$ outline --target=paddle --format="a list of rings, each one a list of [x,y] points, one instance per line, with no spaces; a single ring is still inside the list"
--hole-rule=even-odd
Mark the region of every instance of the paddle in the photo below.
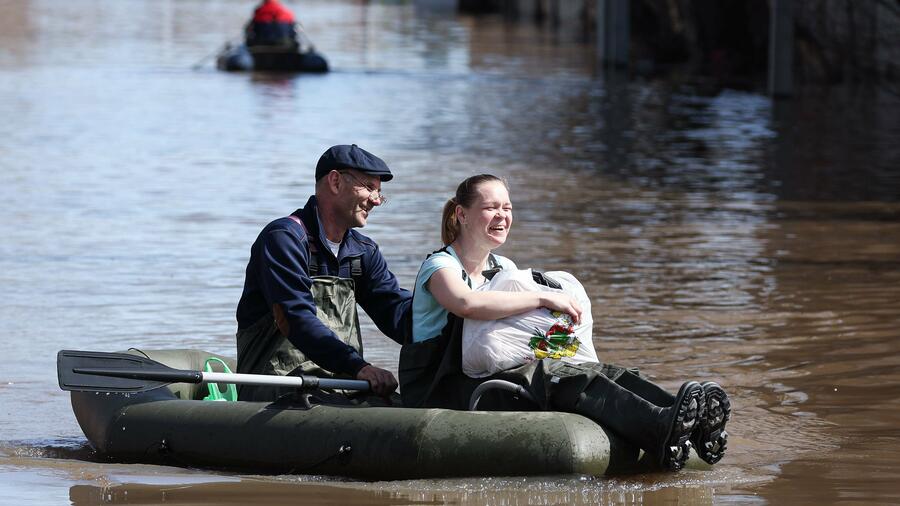
[[[223,51],[227,49],[240,42],[240,38],[236,37],[227,41],[224,45],[217,49],[213,52],[206,55],[198,61],[195,64],[191,66],[191,69],[196,71],[202,68],[210,58],[216,56]]]
[[[302,40],[297,42],[300,47],[301,52],[311,52],[315,51],[315,47],[311,39],[300,21],[296,21],[295,24],[296,28],[296,32]],[[303,47],[303,42],[305,42],[307,46],[305,51]]]
[[[287,376],[220,373],[175,369],[145,357],[123,353],[62,350],[57,354],[58,384],[63,391],[79,391],[135,393],[147,391],[173,383],[229,383],[247,385],[261,385],[284,386],[306,389],[321,388],[366,391],[371,387],[367,381],[324,378],[312,376]]]

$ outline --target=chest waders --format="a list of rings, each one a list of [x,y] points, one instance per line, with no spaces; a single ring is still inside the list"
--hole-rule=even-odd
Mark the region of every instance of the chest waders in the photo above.
[[[308,358],[287,339],[277,327],[272,309],[250,327],[237,331],[238,364],[237,373],[298,376],[306,374],[322,377],[332,377],[336,375],[321,368]],[[293,216],[289,216],[306,231],[309,245],[309,272],[312,282],[310,290],[314,300],[317,318],[337,335],[340,340],[353,348],[363,357],[363,348],[355,295],[355,280],[362,276],[362,262],[360,257],[350,258],[351,278],[319,275],[319,257],[318,250],[302,221]],[[292,392],[292,389],[283,387],[242,385],[237,388],[240,400],[271,401],[284,394]]]
[[[439,407],[464,410],[468,408],[472,394],[478,386],[489,380],[500,379],[524,386],[534,401],[512,397],[509,393],[498,390],[487,391],[481,398],[478,406],[483,409],[532,411],[538,409],[548,409],[548,390],[550,383],[544,379],[546,372],[542,361],[533,362],[483,378],[470,378],[462,372],[462,351],[461,347],[463,320],[448,311],[447,322],[438,336],[423,341],[407,343],[401,347],[398,376],[403,404],[407,407]],[[488,258],[488,269],[481,273],[489,281],[502,267],[492,253]],[[534,281],[544,285],[559,288],[559,283],[533,270]],[[470,280],[465,270],[461,268],[461,278],[469,284]],[[446,252],[446,247],[433,253]]]

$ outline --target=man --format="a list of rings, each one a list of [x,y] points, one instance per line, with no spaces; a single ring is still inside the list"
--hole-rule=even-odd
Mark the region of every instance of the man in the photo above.
[[[290,216],[273,221],[262,230],[252,247],[242,296],[237,309],[238,372],[262,374],[334,374],[368,381],[374,393],[386,397],[397,388],[397,380],[389,371],[372,366],[363,359],[356,307],[358,302],[383,333],[399,343],[407,341],[412,293],[400,288],[374,241],[352,229],[365,226],[370,212],[387,201],[380,186],[394,177],[384,161],[355,145],[334,145],[322,155],[317,163],[315,196]],[[269,387],[242,386],[238,396],[243,400],[271,400],[288,390]]]
[[[293,13],[277,0],[263,0],[255,10],[253,18],[245,27],[245,37],[247,46],[278,46],[297,47],[295,19]]]

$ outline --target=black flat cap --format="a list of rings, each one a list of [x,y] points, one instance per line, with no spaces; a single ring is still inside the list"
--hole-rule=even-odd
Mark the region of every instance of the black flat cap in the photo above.
[[[328,149],[319,159],[316,168],[315,176],[316,182],[332,170],[352,169],[379,177],[384,182],[392,180],[393,176],[385,162],[381,159],[354,144],[350,145],[335,145]]]

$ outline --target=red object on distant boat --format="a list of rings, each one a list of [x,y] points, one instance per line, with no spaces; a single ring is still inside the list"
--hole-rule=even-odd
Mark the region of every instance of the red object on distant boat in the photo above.
[[[291,23],[295,20],[293,13],[277,0],[264,0],[262,4],[254,11],[253,21],[266,23],[270,22]]]

